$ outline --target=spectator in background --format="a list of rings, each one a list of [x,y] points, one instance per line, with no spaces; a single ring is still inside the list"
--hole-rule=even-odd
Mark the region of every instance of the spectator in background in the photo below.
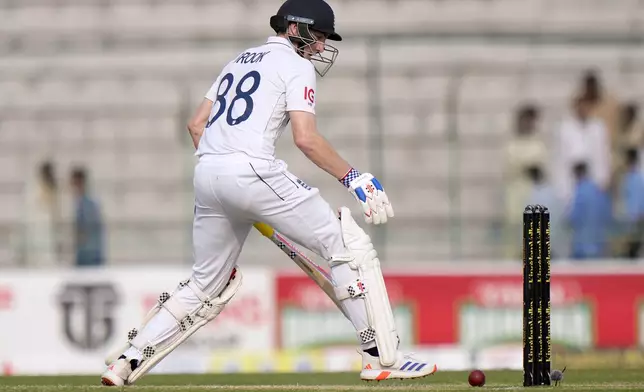
[[[641,250],[643,234],[644,234],[644,179],[640,167],[638,150],[633,148],[626,151],[626,165],[627,169],[621,181],[619,194],[620,199],[621,213],[620,220],[625,224],[626,238],[626,248],[624,256],[630,258],[638,258]]]
[[[636,103],[632,102],[623,105],[621,111],[620,122],[620,126],[613,150],[613,182],[617,187],[622,181],[622,177],[629,168],[627,163],[624,158],[629,150],[634,149],[640,149],[644,144],[644,129],[638,118],[638,107]]]
[[[531,105],[525,105],[518,110],[516,115],[514,133],[506,146],[506,175],[508,180],[512,181],[521,180],[525,180],[524,176],[526,169],[535,165],[544,165],[547,155],[547,150],[542,135],[538,132],[539,112],[535,106]]]
[[[610,184],[611,164],[611,153],[606,128],[602,120],[592,116],[592,101],[583,95],[574,99],[572,115],[562,121],[560,128],[555,137],[553,157],[553,166],[554,181],[558,196],[567,206],[571,201],[576,180],[573,169],[576,162],[586,162],[589,178],[603,190],[607,190]]]
[[[50,267],[59,264],[59,242],[56,235],[57,227],[60,222],[59,197],[54,165],[51,161],[44,161],[39,165],[36,178],[27,180],[25,189],[24,222],[22,240],[22,252],[25,265],[31,267],[43,266]]]
[[[639,108],[636,102],[627,102],[621,107],[620,126],[618,137],[619,157],[623,156],[628,150],[635,148],[639,148],[642,144],[644,140],[644,128],[639,120]]]
[[[542,167],[538,165],[534,165],[527,168],[524,175],[529,179],[532,185],[530,194],[524,205],[542,205],[547,207],[550,213],[551,243],[551,255],[552,259],[568,257],[569,253],[567,246],[567,242],[561,221],[562,213],[562,205],[556,194],[554,187],[547,180],[544,174]]]
[[[90,196],[87,187],[87,176],[86,171],[82,168],[77,168],[72,171],[71,182],[75,198],[76,207],[75,230],[76,266],[94,266],[104,264],[103,243],[103,226],[101,212],[97,202]]]
[[[590,177],[586,162],[573,164],[573,171],[576,184],[573,195],[573,200],[568,216],[568,222],[572,230],[572,259],[587,259],[604,257],[607,243],[607,232],[610,221],[610,208],[607,193],[598,186]]]
[[[544,167],[547,157],[547,150],[542,136],[539,131],[538,126],[540,115],[539,110],[534,105],[526,104],[517,110],[514,126],[513,134],[505,148],[505,154],[504,205],[506,209],[505,216],[504,230],[505,243],[509,245],[506,250],[507,257],[519,257],[521,252],[520,245],[520,240],[522,220],[521,214],[517,214],[516,211],[522,211],[532,188],[532,181],[525,175],[528,168],[535,166]]]
[[[583,75],[580,94],[590,102],[590,112],[591,116],[602,120],[605,125],[610,141],[614,142],[619,130],[620,124],[620,102],[611,94],[604,87],[597,73],[592,70],[588,70]]]

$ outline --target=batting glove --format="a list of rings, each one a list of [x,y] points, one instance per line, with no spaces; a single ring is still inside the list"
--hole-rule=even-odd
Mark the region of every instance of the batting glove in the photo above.
[[[361,205],[364,213],[365,221],[368,224],[383,224],[387,222],[388,218],[394,217],[393,209],[385,192],[379,181],[371,173],[366,173],[360,174],[356,169],[352,169],[340,180],[349,190],[349,191]]]

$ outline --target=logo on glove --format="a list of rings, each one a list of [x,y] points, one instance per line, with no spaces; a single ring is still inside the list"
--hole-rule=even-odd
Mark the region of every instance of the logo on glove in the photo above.
[[[367,184],[366,187],[367,191],[372,194],[374,193],[375,189],[373,185],[371,184]]]

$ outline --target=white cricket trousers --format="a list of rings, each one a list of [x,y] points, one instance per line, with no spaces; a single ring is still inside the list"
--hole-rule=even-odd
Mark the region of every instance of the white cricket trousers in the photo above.
[[[292,240],[309,249],[328,261],[335,255],[343,255],[348,252],[344,245],[340,222],[331,207],[321,196],[318,189],[309,186],[287,171],[287,166],[282,160],[270,161],[232,155],[224,158],[202,157],[196,166],[194,175],[195,207],[193,227],[193,252],[194,264],[191,279],[207,295],[217,295],[222,291],[230,276],[247,237],[255,222],[260,221],[268,224]],[[162,341],[176,330],[176,320],[163,308],[154,319],[139,333],[145,334],[147,340],[153,343]],[[344,300],[342,304],[357,332],[367,328],[368,322],[364,299],[357,298]],[[339,285],[345,285],[355,280],[359,275],[345,263],[331,268],[331,275]],[[185,287],[174,294],[191,311],[201,304],[190,289]],[[374,342],[361,345],[364,350],[375,346]]]
[[[195,196],[195,213],[193,227],[194,260],[193,279],[206,292],[215,292],[226,284],[246,239],[254,222],[260,221],[270,225],[289,238],[328,260],[334,255],[346,254],[338,218],[330,206],[321,196],[317,188],[310,187],[288,171],[284,162],[246,159],[230,163],[225,159],[202,159],[195,168],[194,182]]]

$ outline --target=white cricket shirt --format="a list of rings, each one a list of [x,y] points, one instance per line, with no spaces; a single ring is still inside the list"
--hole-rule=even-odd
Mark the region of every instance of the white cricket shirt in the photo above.
[[[196,153],[197,157],[206,154],[222,156],[230,154],[243,153],[251,157],[270,160],[274,159],[275,145],[289,121],[289,111],[303,111],[315,113],[316,74],[312,63],[298,55],[288,40],[280,37],[270,37],[264,45],[246,50],[226,65],[205,97],[213,102],[213,107]]]

